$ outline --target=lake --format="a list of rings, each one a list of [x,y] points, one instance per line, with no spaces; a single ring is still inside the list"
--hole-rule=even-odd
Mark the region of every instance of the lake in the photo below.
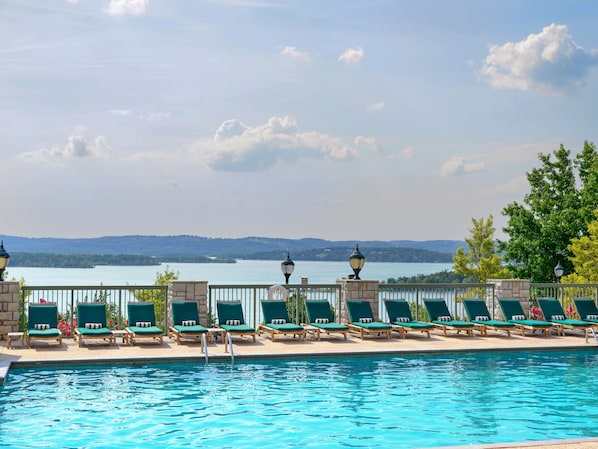
[[[163,272],[167,266],[171,270],[179,273],[179,280],[207,281],[211,284],[263,284],[268,285],[285,283],[280,267],[281,261],[240,260],[233,264],[172,263],[156,266],[97,266],[93,268],[62,268],[8,267],[5,280],[24,278],[27,285],[34,286],[80,286],[101,285],[110,286],[133,285],[153,285],[157,272]],[[435,273],[453,268],[451,263],[401,263],[367,262],[360,275],[361,279],[385,281],[389,278]],[[347,277],[352,271],[348,262],[295,261],[295,270],[290,279],[291,284],[301,283],[301,277],[307,277],[310,284],[326,284],[335,283],[337,279]]]

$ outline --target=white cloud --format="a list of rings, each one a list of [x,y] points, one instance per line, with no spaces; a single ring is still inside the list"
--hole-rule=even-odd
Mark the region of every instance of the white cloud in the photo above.
[[[379,103],[374,103],[367,106],[366,110],[368,111],[366,112],[371,112],[383,110],[385,106],[385,103],[383,102],[377,102]]]
[[[296,47],[292,46],[284,46],[281,50],[282,55],[290,57],[292,59],[306,61],[306,62],[311,60],[311,55],[307,52],[302,52],[298,51]]]
[[[397,153],[393,153],[386,156],[386,159],[391,160],[399,160],[412,159],[415,154],[415,148],[412,146],[407,146],[401,151]]]
[[[50,149],[43,148],[37,151],[24,153],[19,158],[31,162],[35,162],[53,160],[63,160],[79,158],[103,158],[108,157],[111,153],[111,149],[103,136],[99,135],[90,143],[81,135],[79,131],[75,131],[75,133],[68,137],[65,147],[54,147]]]
[[[374,137],[368,137],[358,136],[354,139],[354,143],[356,147],[360,148],[364,148],[374,152],[378,152],[379,148],[379,146],[376,138]]]
[[[491,45],[481,72],[482,78],[488,81],[494,88],[526,90],[536,91],[545,94],[558,94],[569,93],[584,85],[590,68],[598,63],[598,52],[594,50],[588,52],[576,44],[569,32],[566,25],[551,24],[543,29],[540,34],[531,34],[524,40],[517,42],[508,42],[503,45]]]
[[[463,156],[455,155],[449,160],[444,163],[441,167],[439,173],[443,176],[460,175],[473,172],[482,171],[486,169],[486,164],[483,162],[466,162]]]
[[[139,15],[144,14],[148,6],[149,0],[111,0],[106,10],[108,14],[113,15]]]
[[[280,162],[294,162],[300,159],[345,160],[354,158],[357,154],[356,150],[341,140],[316,132],[298,132],[296,120],[286,115],[285,117],[271,117],[266,124],[256,127],[249,127],[236,119],[224,121],[212,139],[207,141],[199,141],[193,147],[193,153],[202,161],[215,170],[233,171],[256,171],[265,170]]]
[[[360,46],[355,49],[351,48],[348,49],[339,56],[338,60],[345,63],[350,64],[355,64],[359,63],[362,59],[364,55],[364,51]]]
[[[170,116],[172,115],[168,112],[153,112],[149,113],[143,114],[138,117],[141,120],[150,122],[164,119],[172,117]]]
[[[133,112],[129,110],[117,109],[113,109],[115,110],[111,110],[110,112],[112,115],[123,116],[128,116]]]

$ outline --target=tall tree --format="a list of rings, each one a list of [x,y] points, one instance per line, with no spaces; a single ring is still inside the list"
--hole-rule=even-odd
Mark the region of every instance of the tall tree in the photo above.
[[[594,214],[595,219],[588,224],[588,234],[578,238],[574,238],[571,242],[569,248],[572,254],[571,261],[574,267],[574,272],[567,275],[562,278],[562,282],[577,283],[598,283],[598,208]]]
[[[573,161],[569,151],[562,146],[551,155],[539,153],[538,157],[543,166],[533,169],[527,175],[531,190],[524,198],[525,206],[514,202],[505,207],[502,214],[509,217],[508,224],[503,230],[510,237],[508,241],[499,243],[499,250],[504,252],[504,257],[517,277],[530,279],[534,282],[554,281],[553,267],[560,261],[567,272],[571,272],[573,267],[569,259],[570,253],[569,245],[572,239],[587,234],[587,224],[593,219],[593,212],[598,205],[598,156],[594,144],[586,141],[582,150]]]
[[[465,239],[468,249],[467,253],[463,247],[458,248],[456,253],[453,257],[453,270],[458,274],[475,277],[478,282],[485,282],[490,278],[501,278],[507,276],[507,270],[501,267],[501,257],[496,254],[494,236],[493,217],[491,214],[487,219],[481,218],[478,220],[472,218],[473,227],[470,229],[471,237]]]

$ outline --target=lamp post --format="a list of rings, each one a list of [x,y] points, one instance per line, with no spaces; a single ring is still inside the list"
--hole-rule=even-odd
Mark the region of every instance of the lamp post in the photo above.
[[[5,250],[3,245],[3,241],[0,241],[0,281],[4,281],[3,276],[3,274],[8,264],[10,257],[10,256]]]
[[[354,280],[360,280],[359,274],[365,263],[365,258],[360,251],[357,243],[356,248],[350,256],[349,261],[350,265],[354,272]]]
[[[291,259],[290,257],[290,253],[287,253],[287,257],[286,258],[281,264],[281,270],[285,278],[285,284],[289,284],[289,278],[293,272],[294,270],[294,263]]]
[[[561,283],[561,279],[564,274],[564,268],[560,263],[560,261],[559,260],[557,264],[554,268],[554,273],[557,279],[557,283]]]

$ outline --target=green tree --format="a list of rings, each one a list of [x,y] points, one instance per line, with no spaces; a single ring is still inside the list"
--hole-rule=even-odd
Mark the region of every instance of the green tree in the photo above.
[[[508,276],[508,271],[501,266],[501,257],[496,254],[494,236],[495,229],[493,225],[493,217],[491,214],[487,219],[481,218],[478,220],[472,218],[473,227],[469,229],[471,236],[464,239],[468,249],[467,253],[463,247],[458,248],[456,253],[453,257],[453,269],[455,273],[473,277],[479,282],[483,283],[490,278],[503,278]]]
[[[154,304],[157,326],[164,328],[166,324],[165,314],[166,298],[166,291],[148,290],[140,290],[135,293],[136,299],[141,302],[150,302]],[[157,271],[154,285],[159,286],[166,286],[170,280],[177,280],[181,273],[170,270],[169,266],[167,265],[162,273]]]
[[[598,155],[594,145],[586,140],[582,151],[572,160],[569,151],[562,146],[552,154],[538,154],[542,166],[526,174],[531,190],[524,198],[524,205],[514,202],[505,207],[502,212],[508,219],[508,225],[502,230],[511,237],[506,242],[500,241],[498,247],[514,274],[520,278],[529,278],[533,282],[541,282],[554,281],[553,267],[560,261],[567,272],[572,272],[573,266],[569,259],[571,254],[569,247],[571,240],[587,233],[587,225],[593,218],[593,212],[598,205]]]
[[[598,208],[594,213],[595,219],[589,223],[587,235],[572,239],[569,249],[572,254],[571,261],[574,267],[574,272],[563,277],[562,281],[568,283],[598,283]]]

